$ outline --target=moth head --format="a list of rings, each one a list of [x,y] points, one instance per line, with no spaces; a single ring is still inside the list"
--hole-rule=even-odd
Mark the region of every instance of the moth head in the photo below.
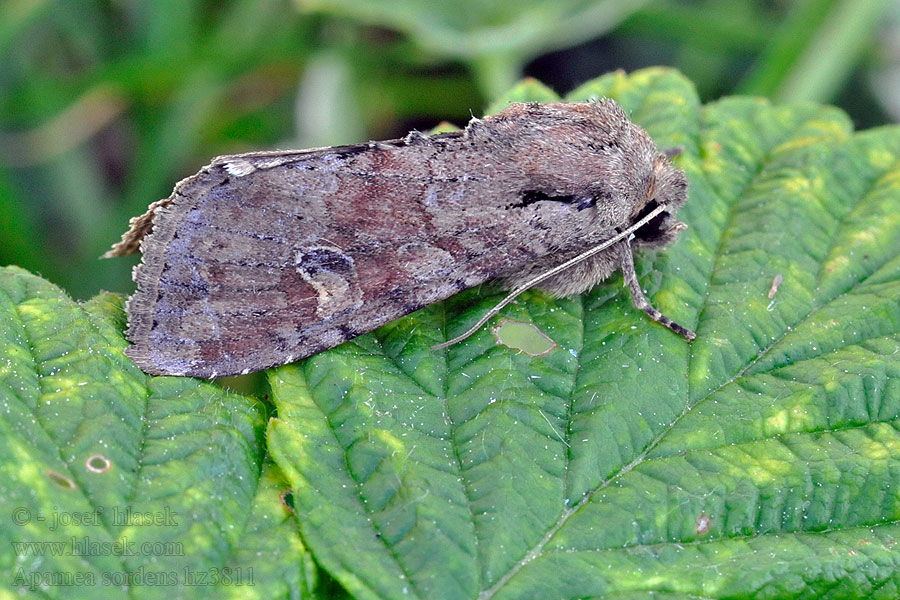
[[[677,220],[674,215],[687,199],[687,181],[683,171],[673,166],[665,155],[660,153],[656,158],[644,197],[631,216],[630,223],[635,223],[660,206],[664,206],[665,210],[635,232],[634,244],[646,247],[662,247],[674,241],[680,232],[687,228],[686,224]]]

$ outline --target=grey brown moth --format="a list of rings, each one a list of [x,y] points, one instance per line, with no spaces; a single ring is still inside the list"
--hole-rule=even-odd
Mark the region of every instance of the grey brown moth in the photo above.
[[[635,276],[631,247],[656,249],[672,242],[686,226],[673,216],[686,199],[686,178],[614,101],[606,99],[587,103],[513,104],[497,115],[473,120],[461,131],[431,135],[413,132],[404,139],[297,151],[262,152],[219,157],[196,174],[178,183],[170,197],[150,205],[106,256],[127,254],[140,249],[144,256],[133,274],[138,288],[127,304],[129,355],[146,373],[211,377],[245,373],[291,362],[334,346],[469,287],[497,278],[513,289],[594,247],[594,254],[543,280],[539,287],[559,296],[582,293],[621,268],[637,308],[691,341],[695,334],[665,317],[646,301]]]

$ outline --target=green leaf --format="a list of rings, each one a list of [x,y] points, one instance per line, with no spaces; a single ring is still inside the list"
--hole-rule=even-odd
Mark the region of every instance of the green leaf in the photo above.
[[[279,496],[286,487],[276,467],[263,461],[265,414],[262,404],[194,379],[144,376],[122,353],[124,316],[120,297],[105,293],[82,305],[75,304],[56,287],[16,267],[0,269],[0,342],[4,359],[0,364],[0,502],[6,511],[0,522],[0,572],[5,586],[21,591],[41,591],[45,597],[102,597],[169,598],[195,592],[240,597],[295,597],[313,584],[309,560],[300,541],[293,516],[281,504]],[[203,578],[207,585],[187,587]]]
[[[269,460],[265,460],[258,482],[256,493],[253,499],[240,541],[232,553],[224,568],[230,570],[230,580],[223,577],[216,587],[215,594],[217,598],[229,597],[238,599],[253,598],[295,598],[299,596],[308,597],[313,595],[317,576],[316,568],[300,539],[292,508],[286,499],[291,494],[289,485],[278,468]]]
[[[486,112],[488,114],[492,114],[500,112],[511,103],[528,101],[539,102],[559,102],[560,98],[554,91],[534,78],[527,78],[520,82],[498,98],[489,106]]]
[[[690,227],[676,244],[655,255],[639,256],[638,272],[647,294],[662,312],[698,331],[692,346],[634,309],[619,275],[582,297],[554,300],[539,292],[528,293],[502,311],[504,317],[533,323],[560,346],[543,358],[499,346],[489,327],[441,353],[428,347],[465,330],[499,298],[487,288],[471,290],[332,350],[269,373],[278,416],[268,424],[269,451],[293,487],[302,535],[319,563],[357,598],[534,598],[643,597],[651,592],[679,597],[895,597],[900,587],[900,432],[900,129],[892,127],[854,134],[846,116],[836,109],[810,104],[776,106],[755,98],[731,98],[701,107],[691,84],[672,71],[651,69],[629,75],[615,73],[585,84],[566,99],[611,96],[664,147],[684,146],[676,161],[690,179],[690,199],[679,215]]]

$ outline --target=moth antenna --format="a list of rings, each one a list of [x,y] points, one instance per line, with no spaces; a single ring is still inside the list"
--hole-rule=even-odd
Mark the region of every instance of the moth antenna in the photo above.
[[[543,281],[556,275],[574,265],[587,259],[624,239],[628,238],[638,229],[650,221],[666,209],[666,205],[660,205],[639,221],[607,241],[601,243],[547,271],[538,275],[516,288],[488,312],[474,325],[464,333],[448,341],[432,346],[432,350],[443,349],[466,339],[476,332],[489,320],[507,305],[524,292]],[[627,255],[631,256],[630,247]],[[633,262],[631,268],[633,273]]]

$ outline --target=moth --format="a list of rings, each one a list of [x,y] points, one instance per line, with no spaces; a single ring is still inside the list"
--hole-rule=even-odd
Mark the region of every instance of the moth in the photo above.
[[[420,308],[487,281],[499,280],[509,288],[523,289],[535,283],[557,297],[585,292],[620,268],[636,307],[690,341],[695,334],[660,314],[644,297],[635,274],[631,248],[660,248],[673,241],[686,226],[674,217],[687,198],[687,178],[612,99],[581,103],[515,103],[494,116],[471,120],[462,131],[429,135],[413,131],[403,139],[294,151],[259,152],[218,157],[196,174],[179,182],[169,198],[151,204],[105,257],[142,251],[142,260],[133,273],[137,290],[127,303],[129,348],[125,351],[146,373],[211,377],[245,373],[291,362],[337,345]]]

